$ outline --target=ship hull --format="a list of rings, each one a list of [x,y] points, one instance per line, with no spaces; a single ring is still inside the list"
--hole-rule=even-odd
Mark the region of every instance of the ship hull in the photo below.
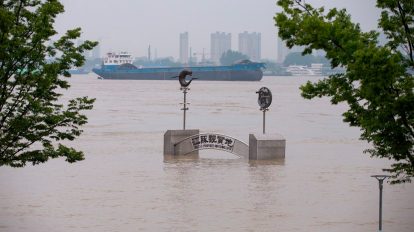
[[[90,72],[82,69],[72,69],[68,71],[71,75],[76,75],[87,74]]]
[[[192,70],[192,78],[197,78],[198,80],[213,81],[260,81],[263,76],[262,70],[264,67],[264,63],[255,63],[247,61],[243,63],[239,63],[228,66],[204,66],[182,67],[165,67],[143,68],[137,68],[131,64],[116,66],[103,65],[100,69],[92,69],[98,75],[100,79],[133,80],[174,80],[183,69]]]
[[[227,71],[193,71],[192,77],[207,81],[260,81],[263,76],[263,72],[260,70],[231,70]],[[96,69],[92,71],[94,71],[97,75],[103,79],[129,80],[175,80],[172,78],[177,76],[179,72],[177,71],[151,72],[133,72],[136,70],[130,71],[108,71],[100,69]]]

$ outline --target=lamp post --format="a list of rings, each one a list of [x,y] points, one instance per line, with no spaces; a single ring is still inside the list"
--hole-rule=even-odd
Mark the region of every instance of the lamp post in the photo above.
[[[179,76],[175,76],[171,78],[174,78],[179,77],[179,82],[181,86],[180,90],[182,90],[184,95],[183,103],[180,104],[183,104],[183,108],[180,110],[183,110],[183,130],[187,129],[186,128],[186,111],[190,109],[186,106],[191,103],[189,103],[187,102],[186,95],[190,89],[189,86],[192,81],[198,78],[191,78],[191,80],[187,82],[185,78],[186,78],[187,75],[192,76],[192,71],[183,69],[179,74]]]
[[[382,230],[382,198],[383,182],[385,179],[391,177],[387,175],[373,175],[370,177],[373,177],[377,179],[379,183],[379,230],[377,231],[381,232]]]
[[[266,111],[270,110],[268,108],[264,108],[259,110],[263,111],[263,134],[265,134],[265,123],[266,119],[265,121],[265,115]]]
[[[186,101],[186,95],[187,93],[190,89],[187,87],[181,87],[180,89],[182,90],[184,95],[184,99],[182,105],[183,103],[183,108],[180,110],[183,110],[184,114],[183,115],[183,130],[187,129],[186,128],[186,112],[189,108],[186,106],[189,104],[191,104]]]

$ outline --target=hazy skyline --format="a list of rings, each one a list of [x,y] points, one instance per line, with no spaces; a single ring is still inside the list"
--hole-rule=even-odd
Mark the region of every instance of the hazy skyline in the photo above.
[[[232,50],[238,50],[238,34],[245,31],[262,33],[262,58],[276,59],[277,53],[277,29],[274,25],[273,16],[281,10],[276,5],[276,0],[262,0],[258,1],[246,0],[169,0],[120,0],[116,1],[96,0],[62,0],[66,11],[57,17],[56,26],[59,33],[77,27],[82,27],[82,40],[101,40],[101,54],[111,51],[130,51],[135,57],[146,56],[150,44],[153,51],[157,50],[157,57],[173,56],[176,60],[179,55],[179,34],[183,32],[189,32],[189,44],[193,52],[201,54],[204,48],[208,58],[210,49],[210,34],[217,31],[232,33]],[[350,12],[354,21],[360,23],[363,30],[376,29],[380,10],[376,9],[374,0],[350,0],[346,1],[334,0],[309,0],[305,2],[320,6],[325,6],[326,9],[334,7],[345,8]]]

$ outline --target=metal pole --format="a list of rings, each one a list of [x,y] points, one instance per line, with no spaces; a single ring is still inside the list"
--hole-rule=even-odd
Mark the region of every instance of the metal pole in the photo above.
[[[265,124],[266,119],[265,114],[266,116],[266,111],[270,110],[267,108],[263,108],[259,110],[263,111],[263,134],[265,134],[266,122]]]
[[[382,197],[383,183],[383,179],[380,179],[379,182],[379,231],[382,231]]]
[[[383,182],[384,180],[390,176],[384,175],[372,175],[374,176],[370,176],[377,179],[379,184],[379,232],[383,231],[382,230],[382,200]]]
[[[265,117],[266,109],[263,109],[263,134],[265,134]]]
[[[187,105],[186,98],[187,90],[189,90],[189,89],[185,87],[183,88],[182,88],[184,96],[183,106],[182,110],[184,111],[183,114],[183,130],[185,130],[186,126],[186,111],[188,110]]]

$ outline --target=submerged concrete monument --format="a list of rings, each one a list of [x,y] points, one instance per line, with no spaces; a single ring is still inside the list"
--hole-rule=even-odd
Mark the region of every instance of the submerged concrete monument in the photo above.
[[[270,90],[266,87],[262,87],[256,92],[258,95],[258,103],[260,107],[260,111],[263,111],[263,135],[249,134],[249,159],[252,160],[282,159],[285,158],[285,151],[286,143],[285,139],[282,135],[274,133],[270,134],[266,134],[265,125],[266,127],[265,120],[266,119],[265,114],[272,102],[272,95]]]
[[[276,134],[261,135],[249,134],[249,160],[258,160],[281,159],[285,159],[285,149],[286,143],[285,139],[282,135]]]
[[[164,135],[164,156],[175,156],[194,155],[198,157],[198,151],[205,149],[214,149],[232,153],[246,159],[253,160],[285,159],[285,139],[280,134],[265,134],[265,114],[272,101],[271,91],[267,88],[263,87],[258,91],[259,97],[258,101],[261,111],[263,111],[263,135],[249,134],[249,145],[235,138],[225,135],[213,133],[200,133],[199,129],[186,129],[186,112],[188,109],[186,95],[188,92],[191,81],[198,78],[193,78],[188,82],[184,80],[187,75],[192,75],[192,72],[188,70],[183,70],[179,76],[179,81],[184,95],[183,108],[183,130],[167,130]]]
[[[183,130],[168,130],[164,135],[164,155],[186,155],[191,153],[193,155],[198,155],[198,150],[189,152],[184,152],[180,149],[176,149],[175,145],[186,138],[200,133],[198,129],[186,130],[186,111],[189,110],[186,96],[189,90],[190,90],[189,86],[193,80],[198,78],[192,78],[187,82],[185,78],[188,76],[192,76],[192,71],[188,70],[182,70],[178,76],[172,77],[174,78],[179,77],[179,82],[181,87],[180,89],[183,93],[183,101],[181,110],[183,110]]]

